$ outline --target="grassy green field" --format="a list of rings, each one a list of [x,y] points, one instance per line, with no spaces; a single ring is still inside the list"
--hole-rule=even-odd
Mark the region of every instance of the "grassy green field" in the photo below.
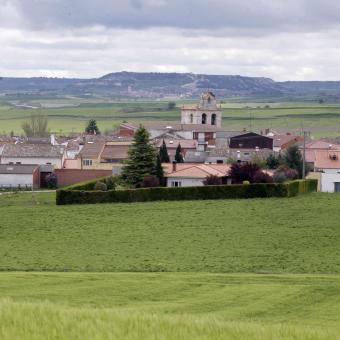
[[[29,192],[12,196],[0,196],[0,214],[1,218],[0,241],[0,270],[33,271],[136,271],[264,273],[340,273],[340,260],[339,195],[315,194],[288,199],[270,199],[158,202],[127,204],[114,204],[55,206],[53,193],[36,195],[35,201]]]
[[[284,199],[220,200],[214,201],[154,202],[150,203],[55,206],[55,193],[20,193],[0,196],[0,339],[120,339],[340,339],[340,260],[339,195],[319,193]]]
[[[62,98],[58,99],[25,100],[12,102],[35,106],[43,106],[38,109],[27,109],[19,108],[4,101],[0,102],[0,133],[8,133],[12,131],[18,134],[22,133],[21,126],[22,122],[33,113],[40,112],[49,116],[49,127],[51,131],[58,133],[82,132],[89,118],[95,118],[98,122],[99,127],[103,132],[111,130],[118,126],[123,121],[142,123],[147,121],[176,122],[180,121],[180,107],[183,101],[178,101],[176,110],[167,111],[167,102],[151,101],[108,102],[100,99],[92,100],[87,100],[76,98]],[[270,128],[282,131],[299,129],[303,128],[310,131],[314,137],[333,136],[340,136],[340,104],[321,104],[314,102],[277,102],[271,103],[265,102],[238,102],[226,100],[223,106],[223,127],[227,130],[240,130],[244,128],[259,131]],[[52,107],[54,105],[65,105],[65,107]]]
[[[340,276],[278,275],[240,275],[184,273],[29,273],[2,273],[0,277],[0,339],[181,339],[338,339],[340,332]]]

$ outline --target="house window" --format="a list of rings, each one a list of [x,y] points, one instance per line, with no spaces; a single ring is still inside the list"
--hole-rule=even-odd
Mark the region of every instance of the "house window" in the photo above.
[[[216,125],[216,114],[212,114],[211,119],[211,125]]]
[[[181,187],[181,181],[172,181],[171,184],[172,187]]]
[[[92,160],[88,160],[86,159],[84,160],[83,161],[83,165],[86,166],[92,166]]]
[[[334,192],[340,192],[340,182],[335,182],[334,185]]]
[[[206,124],[207,120],[207,116],[204,112],[202,115],[202,124]]]
[[[20,165],[22,163],[20,162],[16,162],[16,164]]]
[[[190,114],[190,122],[192,125],[193,121],[193,114]]]

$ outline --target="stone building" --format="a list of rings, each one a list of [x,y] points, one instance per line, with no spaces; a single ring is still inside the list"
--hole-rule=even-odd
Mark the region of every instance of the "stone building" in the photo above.
[[[201,94],[201,98],[199,103],[195,105],[183,105],[181,112],[181,124],[194,124],[215,126],[221,128],[221,121],[222,117],[221,106],[217,103],[215,95],[211,91]]]

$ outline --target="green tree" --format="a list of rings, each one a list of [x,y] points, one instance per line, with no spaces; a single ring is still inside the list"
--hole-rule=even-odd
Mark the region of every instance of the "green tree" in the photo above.
[[[265,168],[266,166],[266,160],[261,156],[257,154],[254,154],[251,158],[251,163],[257,164],[260,169]]]
[[[164,169],[163,169],[161,160],[160,155],[157,155],[156,162],[156,167],[155,171],[156,175],[158,177],[160,185],[164,185]]]
[[[168,102],[168,110],[173,110],[176,106],[176,102],[172,101],[169,101],[171,102]]]
[[[271,154],[267,157],[266,162],[266,166],[270,169],[275,169],[279,167],[282,162],[282,159],[280,154],[277,158],[274,154]]]
[[[184,161],[184,159],[182,153],[182,149],[180,144],[179,143],[176,149],[175,160],[178,163],[183,163]]]
[[[168,152],[166,144],[163,138],[163,142],[159,152],[160,160],[163,163],[168,163],[170,162],[170,158]]]
[[[283,164],[287,166],[289,168],[294,169],[298,172],[299,176],[299,178],[302,178],[303,166],[303,161],[301,153],[297,145],[293,145],[288,148],[284,154],[283,159]]]
[[[131,145],[128,153],[129,157],[125,165],[122,170],[122,177],[125,182],[136,187],[141,186],[145,177],[148,176],[157,175],[156,170],[156,151],[150,141],[150,136],[147,130],[142,126],[140,126],[135,133],[134,138],[133,144]]]
[[[34,114],[30,116],[30,117],[26,122],[22,123],[22,128],[24,132],[27,137],[45,137],[49,135],[48,126],[48,119],[46,115],[38,114]]]
[[[92,119],[90,119],[85,129],[85,132],[89,134],[100,134],[99,128],[98,128],[96,120]]]

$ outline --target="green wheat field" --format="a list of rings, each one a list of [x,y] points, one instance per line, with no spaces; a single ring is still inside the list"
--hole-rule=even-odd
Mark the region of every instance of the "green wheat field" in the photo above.
[[[293,198],[271,199],[166,202],[67,206],[55,206],[55,193],[18,193],[0,196],[0,339],[214,339],[340,339],[340,258],[339,195],[317,193]]]

